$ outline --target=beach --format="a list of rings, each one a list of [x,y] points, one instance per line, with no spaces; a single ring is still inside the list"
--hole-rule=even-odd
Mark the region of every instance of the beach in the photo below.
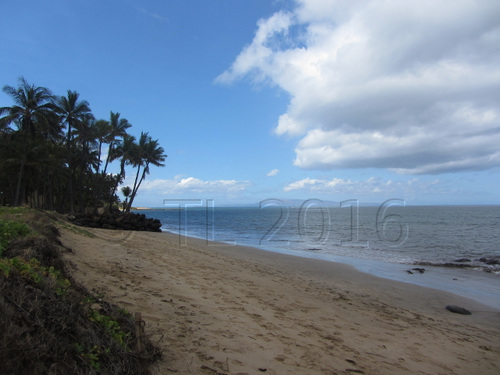
[[[95,237],[91,238],[75,231],[61,229],[61,242],[71,250],[65,256],[70,262],[74,279],[89,289],[133,313],[141,312],[146,325],[146,332],[153,340],[162,338],[163,358],[153,366],[153,374],[347,374],[351,373],[374,374],[418,373],[423,374],[498,374],[500,370],[500,311],[465,298],[441,291],[384,279],[360,272],[348,265],[275,253],[247,247],[216,243],[165,233],[134,232],[88,229]],[[445,305],[457,305],[472,311],[471,315],[454,314],[445,309]]]

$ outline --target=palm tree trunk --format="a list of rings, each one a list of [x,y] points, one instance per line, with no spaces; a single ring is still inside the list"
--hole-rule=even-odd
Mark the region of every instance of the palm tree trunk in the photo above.
[[[20,168],[19,171],[16,189],[14,204],[14,206],[18,206],[20,205],[20,201],[21,185],[24,175],[24,168],[26,163],[27,155],[27,138],[28,137],[24,136],[23,146],[23,150]]]
[[[125,160],[122,159],[120,166],[120,172],[115,183],[115,185],[113,191],[114,192],[116,192],[121,179],[124,178],[125,174]],[[110,197],[110,207],[112,203],[112,201],[111,203],[112,197]]]
[[[74,215],[74,210],[73,177],[74,173],[73,169],[71,153],[71,125],[68,121],[67,147],[67,158],[69,170],[68,187],[67,194],[69,201],[69,213],[70,215]]]
[[[146,163],[146,164],[143,169],[143,172],[141,178],[138,183],[137,186],[135,186],[130,197],[128,211],[126,212],[129,212],[132,206],[133,201],[142,182],[145,179],[146,175],[147,170],[148,172],[148,167],[149,163]]]
[[[49,172],[48,175],[48,201],[47,206],[48,210],[54,210],[54,191],[53,186],[54,180],[54,176],[53,172]]]
[[[21,184],[23,177],[23,175],[25,163],[24,157],[21,161],[20,169],[19,171],[16,189],[16,193],[14,202],[14,206],[19,206],[20,204],[20,198]]]
[[[141,165],[138,165],[138,167],[134,183],[132,190],[132,194],[131,194],[129,202],[127,207],[126,212],[130,212],[130,211],[134,197],[135,199],[135,194],[137,187],[138,179],[141,167]]]
[[[111,142],[109,147],[108,154],[106,160],[105,166],[103,172],[105,175],[107,170],[107,169],[110,159],[112,151],[114,144],[114,142]]]
[[[101,162],[102,144],[102,139],[99,140],[98,153],[98,159],[97,163],[96,174],[100,174],[99,173]]]

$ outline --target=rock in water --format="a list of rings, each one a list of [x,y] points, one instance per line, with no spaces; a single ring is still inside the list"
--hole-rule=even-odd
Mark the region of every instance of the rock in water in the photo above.
[[[426,271],[425,270],[424,268],[413,268],[412,270],[419,272],[421,274],[422,274]]]
[[[461,307],[454,305],[447,305],[445,308],[450,311],[454,313],[456,313],[464,315],[471,315],[472,313],[468,310],[462,307]]]

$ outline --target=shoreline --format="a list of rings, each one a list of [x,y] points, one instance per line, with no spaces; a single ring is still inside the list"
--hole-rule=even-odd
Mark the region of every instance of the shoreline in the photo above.
[[[470,296],[457,293],[423,284],[405,280],[405,278],[391,278],[388,274],[384,277],[366,270],[367,265],[379,264],[393,270],[397,269],[401,271],[411,266],[407,265],[355,258],[351,258],[351,263],[336,260],[332,258],[348,258],[341,256],[333,257],[329,259],[310,257],[311,254],[302,251],[277,249],[280,251],[270,250],[268,248],[212,241],[164,231],[160,233],[179,238],[179,245],[183,248],[191,245],[197,248],[206,248],[216,253],[227,256],[235,257],[242,260],[253,262],[264,260],[264,264],[278,262],[281,266],[289,268],[288,271],[308,275],[308,277],[332,281],[339,283],[339,278],[344,278],[347,285],[363,282],[363,287],[376,289],[391,284],[395,294],[401,293],[409,296],[408,301],[403,297],[398,295],[397,299],[404,301],[409,308],[418,308],[413,302],[415,295],[425,301],[426,291],[448,301],[443,307],[447,304],[467,304],[479,310],[499,313],[499,329],[500,327],[500,306],[490,305],[475,299]],[[438,298],[433,298],[433,306],[439,308]],[[359,267],[359,263],[365,263],[365,267]],[[409,276],[427,276],[414,274]],[[400,276],[406,276],[403,271]]]
[[[147,332],[164,336],[165,357],[157,366],[157,374],[188,374],[192,373],[253,374],[265,369],[268,374],[294,374],[307,375],[354,372],[371,374],[433,373],[466,374],[472,373],[495,374],[500,371],[500,311],[453,294],[365,274],[348,265],[275,253],[255,248],[214,243],[192,238],[180,243],[178,234],[164,233],[111,231],[91,229],[96,238],[90,238],[62,229],[61,242],[75,251],[64,256],[75,265],[74,278],[90,289],[94,289],[131,312],[140,311],[147,323]],[[467,316],[451,313],[444,308],[447,304],[466,307],[473,314]]]
[[[388,280],[410,284],[451,293],[474,301],[483,304],[500,311],[500,277],[495,274],[490,274],[477,270],[465,268],[451,268],[435,266],[420,266],[412,264],[395,263],[378,260],[350,257],[346,256],[286,249],[275,246],[255,246],[244,244],[236,244],[207,240],[202,238],[173,232],[163,229],[163,233],[179,237],[179,241],[193,240],[230,247],[241,247],[248,248],[306,259],[312,259],[351,266],[359,272]],[[418,267],[426,269],[423,274],[416,273],[410,274],[406,271]]]

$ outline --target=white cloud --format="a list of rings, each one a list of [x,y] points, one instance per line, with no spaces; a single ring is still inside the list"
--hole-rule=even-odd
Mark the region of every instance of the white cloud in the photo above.
[[[400,181],[386,180],[376,177],[371,177],[365,180],[356,180],[337,178],[329,179],[315,179],[307,178],[293,182],[284,187],[284,192],[290,192],[297,191],[303,193],[322,195],[343,194],[355,197],[371,195],[376,196],[384,195],[387,196],[409,196],[433,193],[434,194],[448,194],[453,192],[454,190],[448,186],[446,182],[435,179],[429,181],[413,178],[406,181]]]
[[[203,194],[205,199],[208,195],[215,195],[219,196],[224,195],[233,195],[242,192],[250,185],[250,181],[224,180],[203,180],[192,177],[177,176],[173,179],[158,179],[149,181],[145,180],[141,186],[140,191],[141,193],[150,195],[153,193],[171,196],[176,195]]]
[[[228,70],[218,77],[218,82],[230,82],[248,76],[257,81],[276,85],[290,94],[290,102],[286,112],[277,119],[276,133],[280,135],[299,136],[294,164],[305,169],[360,168],[387,168],[402,174],[430,174],[464,170],[481,170],[500,165],[500,100],[500,17],[500,1],[445,0],[437,2],[433,0],[339,1],[297,0],[294,12],[279,12],[267,19],[260,20],[253,42],[245,47]]]
[[[136,8],[142,13],[145,15],[153,18],[160,21],[165,21],[166,19],[166,18],[156,13],[150,11],[144,8],[140,7]]]
[[[279,174],[280,170],[278,169],[274,169],[270,171],[267,174],[268,177],[273,177]]]
[[[252,71],[257,74],[259,70],[266,70],[266,65],[273,62],[266,60],[273,55],[272,47],[273,39],[277,37],[280,33],[286,32],[292,23],[291,14],[283,12],[278,12],[266,20],[263,19],[258,21],[258,29],[252,43],[244,48],[229,70],[217,77],[216,81],[223,83],[227,83],[232,81],[238,77]]]

